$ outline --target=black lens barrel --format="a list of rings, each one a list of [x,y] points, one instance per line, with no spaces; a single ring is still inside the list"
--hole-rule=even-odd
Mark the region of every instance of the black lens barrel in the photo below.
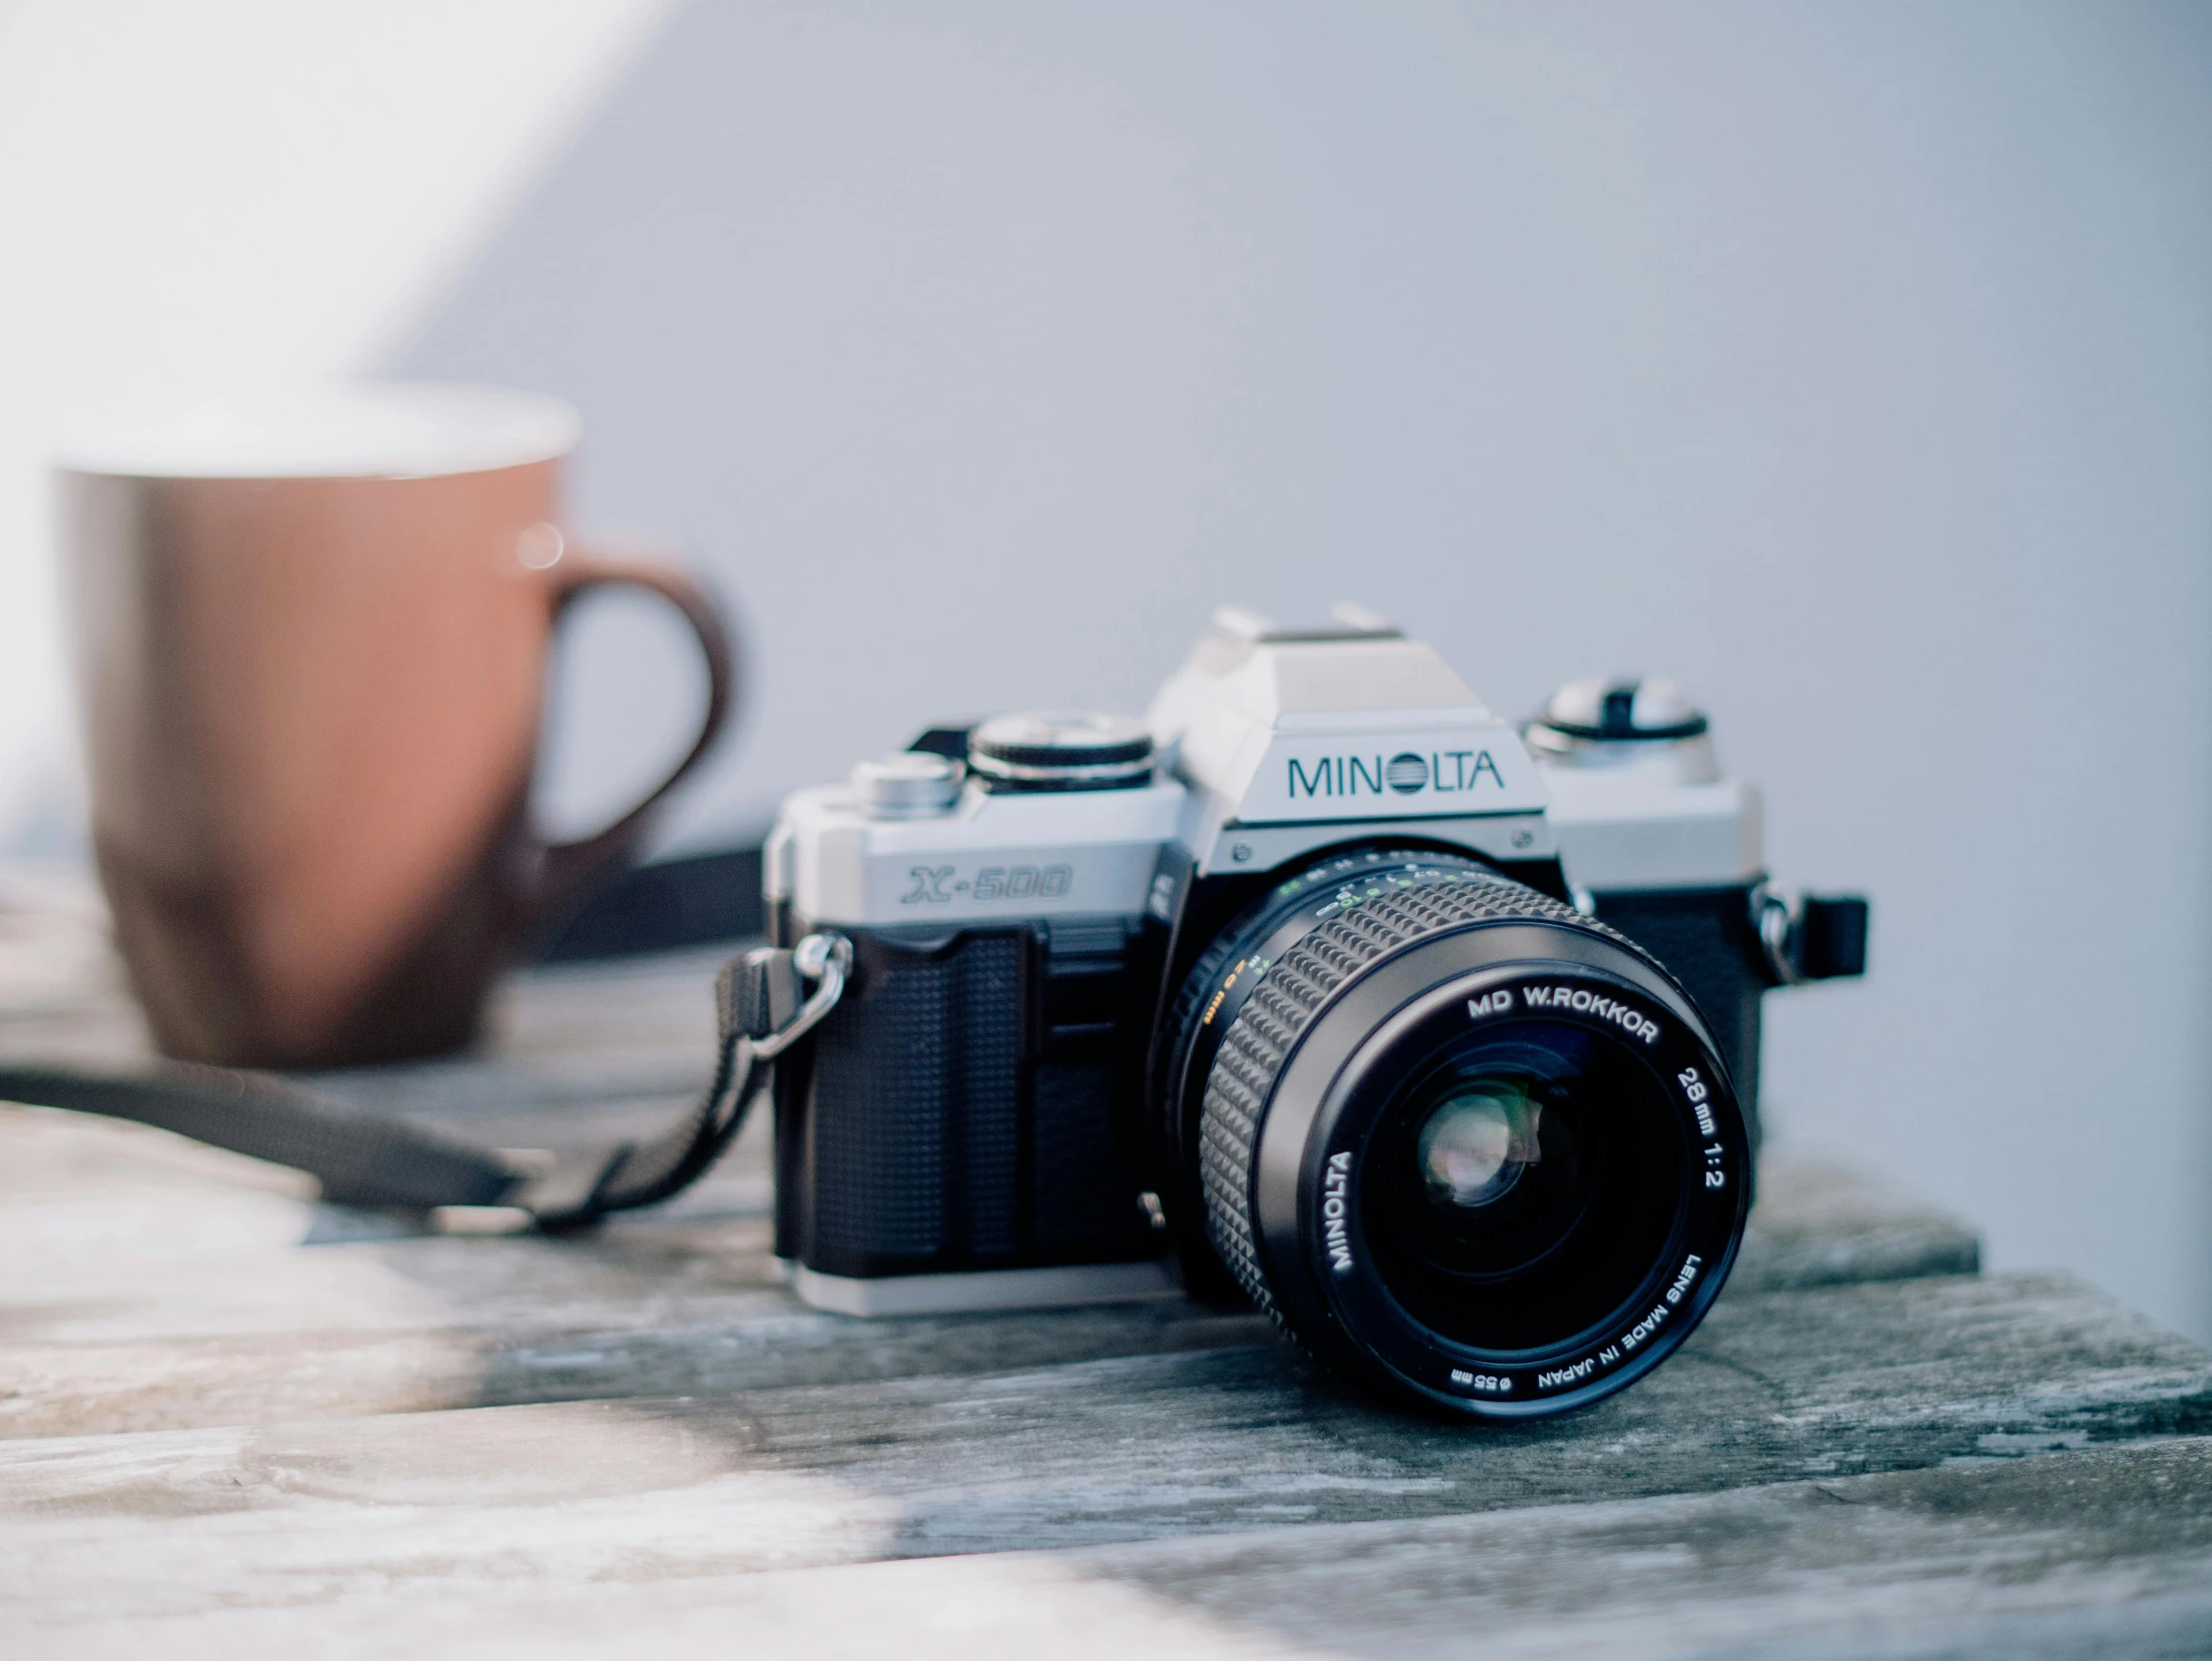
[[[1212,1245],[1249,1295],[1306,1345],[1349,1372],[1432,1404],[1480,1417],[1531,1416],[1585,1404],[1640,1377],[1683,1340],[1720,1287],[1741,1238],[1751,1179],[1749,1144],[1717,1047],[1687,995],[1647,956],[1613,932],[1467,858],[1380,848],[1327,859],[1291,876],[1229,925],[1195,968],[1176,1003],[1176,1086],[1199,1095],[1194,1153]],[[1524,1095],[1531,1164],[1511,1203],[1440,1223],[1422,1197],[1414,1152],[1425,1115],[1469,1090]]]

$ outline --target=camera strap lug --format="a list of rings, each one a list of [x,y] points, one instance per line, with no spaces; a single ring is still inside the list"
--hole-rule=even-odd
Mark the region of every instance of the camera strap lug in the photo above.
[[[828,1016],[842,997],[854,957],[850,940],[832,931],[807,935],[793,949],[757,948],[727,963],[717,980],[717,1008],[721,1026],[715,1079],[693,1113],[650,1142],[619,1146],[605,1161],[593,1186],[580,1200],[526,1191],[518,1203],[535,1215],[539,1228],[559,1232],[593,1225],[610,1212],[654,1204],[678,1194],[710,1169],[739,1131],[752,1104],[768,1083],[771,1063]]]
[[[1775,986],[1795,986],[1818,980],[1863,975],[1869,917],[1868,903],[1859,896],[1810,896],[1763,882],[1753,886],[1749,896],[1751,923],[1760,941],[1770,977]]]
[[[723,972],[727,982],[733,969],[742,977],[754,974],[756,960],[784,959],[773,967],[763,962],[757,970],[761,991],[747,1009],[743,1028],[755,1057],[769,1061],[783,1053],[830,1014],[842,997],[851,970],[853,951],[849,938],[831,931],[808,935],[787,952],[769,947],[750,952]],[[795,1011],[786,1013],[796,983],[813,982],[813,989]]]
[[[1775,986],[1800,985],[1806,978],[1801,970],[1797,954],[1801,897],[1777,888],[1763,881],[1752,889],[1750,897],[1751,921],[1763,948],[1768,972]]]

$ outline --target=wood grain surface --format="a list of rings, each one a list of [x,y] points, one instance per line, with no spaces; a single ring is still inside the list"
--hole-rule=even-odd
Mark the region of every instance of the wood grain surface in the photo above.
[[[0,1654],[467,1654],[1068,1655],[2212,1655],[2212,1357],[2062,1274],[1981,1274],[1971,1229],[1834,1166],[1770,1158],[1742,1263],[1702,1330],[1646,1382],[1588,1411],[1523,1426],[1467,1427],[1396,1412],[1336,1385],[1249,1313],[1181,1302],[872,1322],[809,1311],[778,1284],[767,1255],[769,1189],[758,1127],[712,1180],[673,1206],[574,1240],[427,1235],[418,1221],[325,1208],[302,1177],[138,1128],[34,1109],[0,1109]],[[713,954],[519,976],[502,995],[493,1044],[464,1060],[319,1079],[338,1101],[419,1116],[499,1146],[562,1148],[608,1140],[675,1113],[706,1072]],[[0,1053],[125,1060],[143,1043],[84,892],[0,874]]]
[[[301,1651],[322,1655],[597,1656],[919,1658],[1046,1655],[1085,1658],[1538,1657],[1946,1658],[2064,1661],[2086,1656],[2163,1661],[2212,1653],[2212,1441],[2195,1438],[1977,1461],[1909,1472],[1420,1519],[1274,1529],[1112,1546],[678,1576],[609,1575],[587,1554],[575,1579],[454,1582],[442,1575],[435,1533],[403,1572],[342,1587],[302,1560],[296,1601],[235,1604],[211,1599],[152,1615],[140,1600],[102,1607],[115,1576],[86,1585],[57,1581],[15,1617],[22,1653],[193,1658]]]

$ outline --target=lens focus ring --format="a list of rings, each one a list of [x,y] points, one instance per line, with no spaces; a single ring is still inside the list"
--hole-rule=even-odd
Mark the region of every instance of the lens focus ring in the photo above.
[[[1563,924],[1627,945],[1622,936],[1533,890],[1502,878],[1396,888],[1312,929],[1271,967],[1225,1034],[1205,1086],[1200,1124],[1200,1167],[1210,1240],[1244,1291],[1278,1325],[1290,1330],[1270,1291],[1259,1262],[1251,1214],[1251,1195],[1259,1132],[1267,1100],[1298,1037],[1340,987],[1378,959],[1430,935],[1477,922],[1533,920]]]

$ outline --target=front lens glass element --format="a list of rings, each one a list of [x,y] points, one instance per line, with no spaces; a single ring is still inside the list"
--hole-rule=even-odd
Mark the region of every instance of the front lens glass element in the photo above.
[[[1537,1133],[1542,1104],[1532,1104],[1520,1080],[1477,1079],[1431,1112],[1418,1135],[1417,1152],[1429,1202],[1449,1215],[1474,1212],[1503,1198],[1541,1156]]]
[[[1620,1040],[1571,1023],[1524,1019],[1407,1059],[1363,1159],[1361,1221],[1383,1287],[1419,1323],[1457,1342],[1493,1353],[1531,1350],[1569,1341],[1648,1290],[1688,1199],[1692,1154],[1654,1068]]]

